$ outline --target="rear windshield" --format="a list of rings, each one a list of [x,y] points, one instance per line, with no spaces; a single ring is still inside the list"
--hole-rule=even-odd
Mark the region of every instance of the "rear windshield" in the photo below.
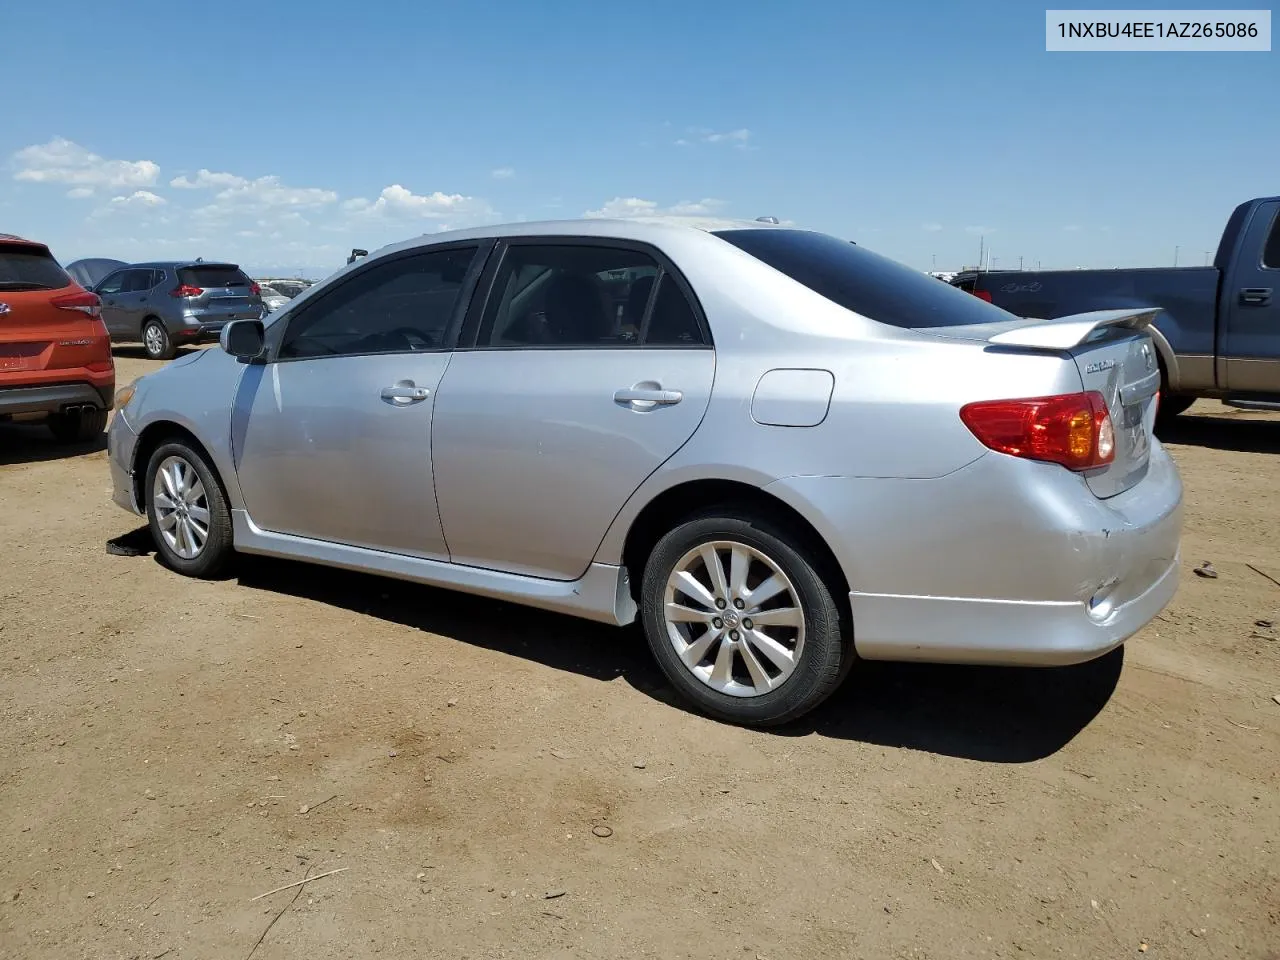
[[[0,245],[0,290],[20,290],[61,289],[71,284],[70,277],[49,253],[37,249]]]
[[[236,266],[224,265],[212,265],[208,266],[188,267],[179,270],[179,283],[204,288],[231,287],[248,287],[252,282],[248,276]]]
[[[842,307],[878,322],[902,328],[917,329],[996,322],[1009,319],[1006,312],[937,279],[847,241],[825,234],[803,230],[747,228],[715,232],[718,236]]]

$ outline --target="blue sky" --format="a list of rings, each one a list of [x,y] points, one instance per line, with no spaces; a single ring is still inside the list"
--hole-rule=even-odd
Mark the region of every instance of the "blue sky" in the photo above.
[[[1203,262],[1236,202],[1280,191],[1280,127],[1276,123],[1280,53],[1045,53],[1043,6],[1025,3],[670,2],[335,3],[324,0],[221,3],[192,14],[170,2],[71,3],[5,3],[0,19],[10,90],[0,131],[0,229],[46,240],[63,261],[82,256],[231,258],[256,269],[302,265],[326,273],[354,246],[370,247],[451,225],[671,209],[747,217],[772,215],[855,240],[921,269],[974,263],[984,233],[999,266],[1154,265]]]

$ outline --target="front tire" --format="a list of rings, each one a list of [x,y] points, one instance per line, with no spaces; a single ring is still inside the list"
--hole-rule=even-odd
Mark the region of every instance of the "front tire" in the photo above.
[[[786,723],[810,711],[836,691],[854,655],[842,629],[840,610],[823,575],[821,561],[802,542],[763,517],[730,517],[722,510],[688,519],[660,539],[646,563],[641,592],[641,615],[649,645],[662,670],[678,691],[702,713],[734,724],[762,727]]]
[[[57,442],[65,444],[86,443],[102,435],[106,425],[109,411],[99,408],[83,408],[51,414],[47,421],[47,426]]]
[[[176,354],[176,349],[166,328],[160,321],[153,318],[145,322],[142,329],[142,340],[147,357],[154,360],[172,360]]]
[[[233,552],[232,522],[226,498],[212,468],[201,453],[182,440],[162,443],[153,453],[147,465],[145,492],[149,527],[160,557],[169,567],[187,576],[213,579],[225,567]]]

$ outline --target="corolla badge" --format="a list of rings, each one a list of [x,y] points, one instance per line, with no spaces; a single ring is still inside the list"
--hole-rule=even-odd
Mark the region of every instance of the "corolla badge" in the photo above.
[[[1101,372],[1112,368],[1116,365],[1114,360],[1100,360],[1087,364],[1084,371],[1086,375]]]
[[[10,305],[4,302],[0,302],[0,316],[8,315],[11,311]]]

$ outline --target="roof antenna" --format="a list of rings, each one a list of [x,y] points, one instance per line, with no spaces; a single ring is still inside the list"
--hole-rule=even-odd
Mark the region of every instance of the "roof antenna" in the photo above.
[[[762,222],[774,224],[779,224],[780,222],[778,218],[773,216],[763,216],[755,218],[757,222]]]

